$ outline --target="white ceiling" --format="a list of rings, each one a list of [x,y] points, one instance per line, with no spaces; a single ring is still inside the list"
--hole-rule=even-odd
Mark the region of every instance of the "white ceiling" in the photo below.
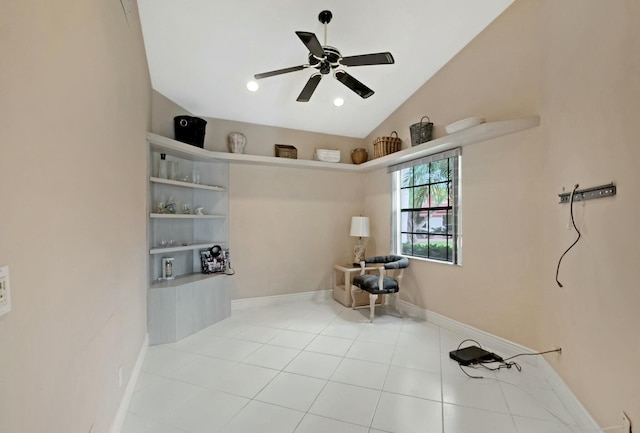
[[[197,116],[225,119],[361,138],[367,135],[513,2],[509,0],[328,0],[317,2],[301,0],[273,0],[266,2],[251,0],[139,0],[140,15],[153,88]],[[296,98],[315,69],[309,69],[258,80],[261,88],[253,94],[244,87],[254,74],[307,63],[307,50],[294,31],[314,32],[323,44],[325,27],[318,21],[318,14],[326,8],[334,14],[328,29],[327,45],[337,47],[344,56],[390,51],[396,60],[394,65],[343,67],[346,71],[376,92],[367,99],[362,99],[330,75],[323,77],[310,101],[306,103],[296,102]],[[343,107],[333,107],[332,100],[339,96],[345,100]]]

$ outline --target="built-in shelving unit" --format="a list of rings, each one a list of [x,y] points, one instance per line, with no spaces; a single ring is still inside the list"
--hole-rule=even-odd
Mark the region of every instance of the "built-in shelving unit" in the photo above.
[[[158,141],[149,133],[148,140],[149,147],[148,242],[149,253],[148,268],[149,281],[148,300],[148,329],[150,345],[177,341],[229,316],[231,309],[229,276],[223,273],[202,274],[201,253],[215,245],[228,249],[228,161],[212,158],[202,149],[162,137]],[[163,258],[173,258],[173,279],[161,279]],[[157,209],[164,208],[169,203],[173,203],[177,213],[156,213]],[[171,170],[160,170],[161,154],[165,155],[163,162]],[[171,179],[158,176],[161,172],[165,175],[171,175]],[[202,183],[190,182],[198,177]],[[199,214],[191,213],[198,209]]]
[[[210,151],[190,146],[172,139],[151,133],[146,134],[152,150],[163,151],[178,157],[198,161],[210,161],[214,160],[234,163],[310,169],[355,172],[368,172],[450,149],[481,142],[538,126],[540,122],[540,116],[529,116],[516,119],[489,122],[452,134],[447,135],[416,146],[411,147],[383,157],[371,160],[359,165],[348,163],[331,163],[319,161],[282,158],[267,156],[230,153]]]

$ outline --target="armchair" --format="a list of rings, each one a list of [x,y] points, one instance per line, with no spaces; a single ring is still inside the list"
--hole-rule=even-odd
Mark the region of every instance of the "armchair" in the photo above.
[[[387,256],[381,256],[371,257],[360,262],[361,270],[360,274],[353,279],[351,290],[353,300],[357,290],[369,292],[370,322],[373,322],[375,305],[378,295],[394,294],[394,307],[398,310],[397,303],[400,282],[403,276],[404,269],[408,267],[409,263],[408,259],[402,256],[391,255]],[[376,265],[378,274],[365,274],[365,265]],[[396,270],[393,276],[389,275],[388,271]],[[355,309],[355,302],[352,308]]]

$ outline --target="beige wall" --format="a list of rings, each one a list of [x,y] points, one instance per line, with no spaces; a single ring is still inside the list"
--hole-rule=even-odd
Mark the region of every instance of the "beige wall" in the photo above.
[[[232,264],[237,273],[232,281],[234,299],[331,289],[331,271],[335,263],[350,263],[355,240],[349,237],[350,217],[362,214],[363,177],[355,174],[287,168],[250,166],[237,164],[230,167],[230,239]]]
[[[540,270],[544,277],[539,295],[542,300],[540,341],[546,345],[561,344],[564,355],[554,365],[585,404],[603,425],[618,425],[620,411],[625,408],[637,428],[640,423],[640,347],[638,334],[640,330],[640,258],[639,235],[640,205],[636,188],[640,185],[640,155],[638,120],[640,113],[640,33],[637,25],[640,21],[640,2],[629,0],[602,3],[596,0],[555,2],[548,0],[542,12],[545,28],[542,40],[542,102],[540,111],[544,120],[542,135],[545,153],[540,175],[545,202],[538,215],[545,230],[541,232],[542,248]],[[569,219],[569,207],[555,204],[557,194],[564,188],[570,191],[577,182],[583,188],[612,182],[619,187],[617,197],[576,204],[574,208],[577,223],[584,237],[563,260],[560,278],[565,288],[559,289],[553,280],[558,257],[575,239],[576,233],[565,229]]]
[[[331,288],[331,271],[334,263],[349,263],[355,240],[349,237],[350,217],[362,214],[364,183],[363,176],[351,173],[233,164],[230,168],[229,207],[229,231],[232,265],[237,273],[231,280],[234,299],[325,290]],[[350,149],[363,146],[363,141],[359,139],[217,119],[205,118],[208,122],[205,140],[205,149],[227,152],[226,135],[235,131],[244,133],[248,138],[245,153],[273,156],[275,142],[297,146],[299,159],[312,159],[315,147],[341,149],[342,161],[350,159]],[[154,91],[153,99],[152,132],[173,138],[173,116],[189,113],[162,95]]]
[[[4,433],[51,432],[108,432],[125,388],[118,385],[118,370],[121,365],[126,385],[146,332],[145,178],[146,150],[144,138],[150,122],[150,85],[137,14],[129,26],[118,1],[106,0],[88,2],[50,1],[3,2],[0,18],[0,50],[2,54],[0,112],[0,196],[3,202],[0,212],[0,264],[10,266],[13,310],[0,320],[0,431]]]
[[[436,136],[443,135],[443,124],[478,114],[491,121],[538,113],[543,121],[541,127],[463,148],[463,265],[459,267],[413,260],[401,296],[411,302],[508,339],[539,350],[562,346],[563,355],[547,357],[592,415],[604,426],[617,425],[623,408],[634,421],[640,419],[640,374],[640,347],[636,342],[640,324],[637,264],[640,260],[636,225],[640,211],[631,189],[640,184],[636,119],[640,113],[640,34],[634,24],[640,21],[640,6],[637,2],[557,1],[518,0],[368,137],[367,143],[391,130],[404,131],[399,136],[409,142],[408,126],[427,113],[436,123]],[[566,229],[570,207],[558,204],[557,194],[577,183],[586,188],[612,181],[619,185],[618,197],[576,204],[576,220],[585,237],[565,258],[560,275],[565,287],[557,288],[554,278],[558,258],[577,236]],[[365,212],[388,225],[390,202],[379,190],[390,184],[389,176],[382,171],[367,175]],[[375,234],[381,240],[377,253],[389,252],[385,226]]]
[[[536,245],[537,218],[531,218],[539,204],[523,192],[523,188],[534,187],[540,169],[534,162],[540,160],[539,130],[532,130],[463,148],[462,207],[463,267],[416,260],[412,260],[401,297],[410,302],[512,340],[536,346],[538,309],[530,307],[537,303],[537,275],[535,271],[539,251]],[[410,145],[409,125],[416,122],[422,114],[428,114],[435,124],[435,136],[445,135],[443,125],[465,117],[481,115],[490,120],[500,120],[537,113],[537,82],[539,74],[538,2],[517,2],[501,16],[443,68],[367,138],[367,142],[389,130],[397,130],[406,145]],[[387,239],[379,247],[380,254],[389,252],[390,194],[391,175],[382,170],[368,175],[367,183],[384,181],[385,194],[372,197],[367,190],[365,209],[377,221],[385,221],[381,235]]]

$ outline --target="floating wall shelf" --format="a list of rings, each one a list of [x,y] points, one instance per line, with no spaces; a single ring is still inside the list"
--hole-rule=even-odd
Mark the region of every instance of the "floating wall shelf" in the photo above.
[[[310,160],[291,159],[266,156],[209,151],[152,133],[146,133],[152,151],[161,152],[181,158],[197,161],[210,161],[215,160],[233,163],[324,170],[355,172],[368,172],[450,149],[488,140],[532,128],[540,125],[540,116],[530,116],[516,119],[491,122],[486,123],[415,146],[397,152],[383,157],[371,160],[359,165],[347,163],[332,163]]]
[[[208,190],[217,191],[227,191],[224,187],[212,185],[197,184],[193,183],[167,179],[154,177],[150,177],[150,182],[161,184],[171,185],[176,186],[188,188]]]

